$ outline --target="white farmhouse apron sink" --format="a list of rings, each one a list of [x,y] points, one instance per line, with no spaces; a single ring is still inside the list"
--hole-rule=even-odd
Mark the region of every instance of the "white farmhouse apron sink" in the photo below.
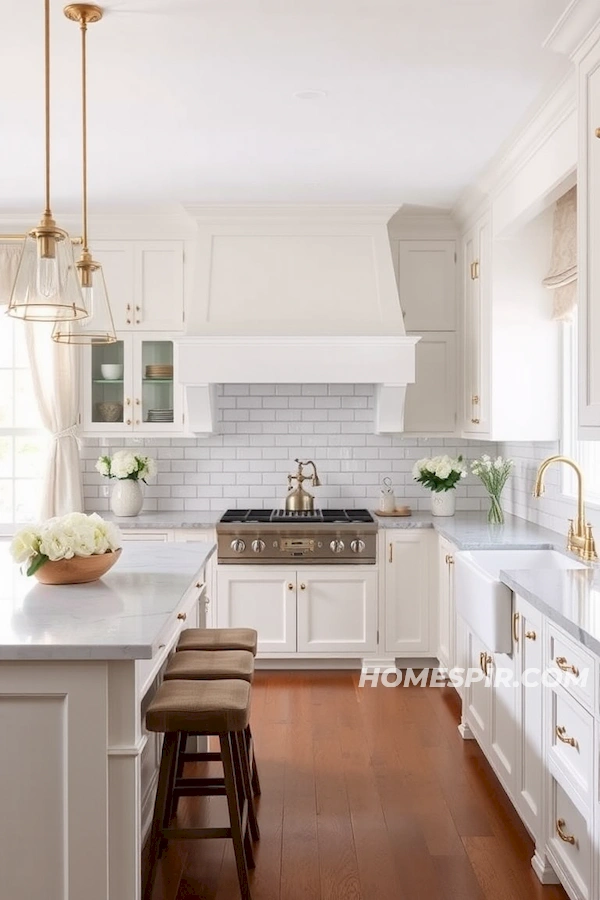
[[[498,550],[467,551],[455,553],[455,592],[457,612],[477,636],[484,642],[491,652],[512,653],[512,640],[511,617],[512,611],[511,590],[500,581],[500,572],[510,570],[553,569],[561,570],[585,568],[584,564],[561,553],[550,549],[530,550]]]

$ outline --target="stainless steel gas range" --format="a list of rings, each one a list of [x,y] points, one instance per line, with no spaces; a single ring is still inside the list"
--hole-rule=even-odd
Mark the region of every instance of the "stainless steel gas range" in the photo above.
[[[377,524],[367,509],[321,509],[289,511],[284,509],[229,509],[216,525],[219,564],[295,564],[299,562],[321,564],[375,564]]]

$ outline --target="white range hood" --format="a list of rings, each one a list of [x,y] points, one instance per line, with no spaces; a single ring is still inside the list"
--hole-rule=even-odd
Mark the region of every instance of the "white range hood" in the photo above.
[[[187,335],[177,340],[179,379],[185,387],[190,430],[204,434],[215,430],[215,384],[223,383],[374,383],[377,387],[377,405],[374,428],[378,433],[403,431],[405,386],[415,380],[415,347],[419,337],[406,337],[393,267],[387,223],[397,209],[386,207],[262,207],[228,208],[186,207],[199,226],[192,310],[186,323]]]

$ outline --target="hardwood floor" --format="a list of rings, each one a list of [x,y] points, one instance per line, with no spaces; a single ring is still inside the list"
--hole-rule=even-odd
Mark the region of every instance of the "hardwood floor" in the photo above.
[[[568,900],[559,886],[541,886],[529,865],[534,846],[476,743],[462,740],[457,731],[459,701],[452,688],[359,688],[357,672],[261,672],[257,673],[253,690],[252,720],[263,791],[258,810],[262,837],[256,851],[257,866],[251,878],[253,900]],[[236,873],[230,841],[204,841],[173,844],[161,861],[153,900],[239,900]],[[216,818],[222,809],[220,797],[209,801],[189,800],[182,802],[182,817],[198,816],[198,803],[206,804],[201,814]]]

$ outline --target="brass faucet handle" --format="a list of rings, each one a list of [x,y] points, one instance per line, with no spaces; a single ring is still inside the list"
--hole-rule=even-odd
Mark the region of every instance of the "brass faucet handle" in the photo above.
[[[585,538],[582,556],[585,560],[589,561],[596,560],[598,557],[595,546],[595,541],[594,539],[592,525],[588,522],[585,527]]]

